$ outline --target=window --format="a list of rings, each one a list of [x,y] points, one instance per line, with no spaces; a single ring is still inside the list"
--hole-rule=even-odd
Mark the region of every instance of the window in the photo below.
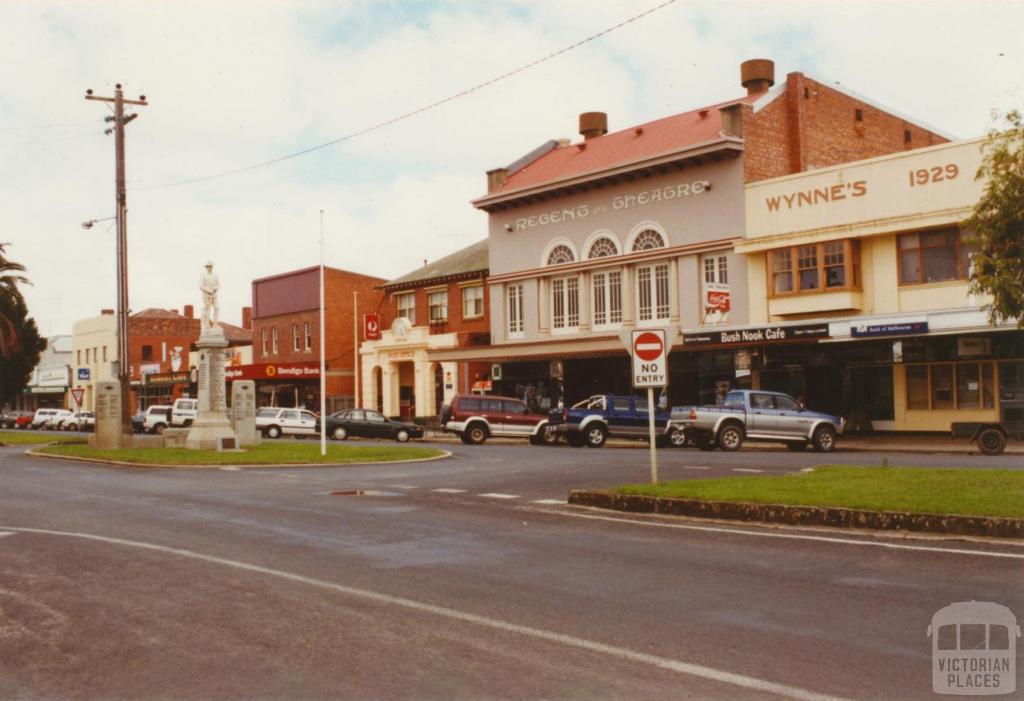
[[[496,414],[502,412],[502,403],[500,399],[494,398],[481,398],[480,403],[480,412]]]
[[[527,414],[530,412],[522,402],[515,400],[503,400],[502,403],[504,413],[508,415],[520,415]]]
[[[800,411],[800,405],[795,401],[789,397],[778,395],[774,396],[775,407],[777,410],[790,411]]]
[[[567,245],[561,244],[554,247],[548,255],[547,265],[556,265],[574,262],[575,257],[571,249]]]
[[[570,329],[579,327],[579,294],[577,277],[552,279],[551,284],[552,316],[552,325],[554,329]]]
[[[448,313],[447,290],[443,290],[428,293],[428,303],[429,319],[430,323],[441,323],[447,321]]]
[[[613,256],[618,254],[618,250],[616,245],[610,238],[602,236],[592,243],[587,254],[587,259],[595,259],[605,257]]]
[[[103,346],[102,349],[102,360],[103,362],[107,362],[107,346]]]
[[[665,247],[665,241],[659,232],[650,229],[639,232],[634,241],[632,247],[632,252],[651,250]]]
[[[293,341],[293,351],[299,351],[301,347],[300,335],[299,331],[299,327],[298,323],[292,323]]]
[[[508,334],[513,335],[522,334],[524,329],[523,308],[523,286],[520,284],[508,285]]]
[[[992,409],[995,405],[995,386],[993,362],[975,362],[965,362],[910,365],[906,366],[907,408],[913,410],[963,410]]]
[[[261,331],[261,350],[264,355],[268,353],[268,338],[267,329],[264,327]]]
[[[855,288],[859,285],[858,274],[858,242],[854,240],[841,240],[774,250],[769,252],[768,259],[771,295],[776,296],[790,294]]]
[[[463,310],[463,318],[477,318],[483,316],[483,311],[484,300],[483,287],[479,285],[462,288]]]
[[[305,350],[311,350],[312,346],[312,326],[311,322],[307,321],[304,324]]]
[[[601,326],[621,323],[622,317],[621,270],[594,272],[592,278],[593,322],[594,326]]]
[[[710,255],[703,258],[704,272],[704,283],[713,284],[728,285],[727,255]]]
[[[86,351],[86,364],[90,364],[91,360],[90,362],[91,349],[87,348]]]
[[[631,410],[630,405],[630,400],[627,398],[613,398],[613,411],[618,412],[628,412]]]
[[[279,351],[279,336],[277,327],[273,327],[271,335],[272,354],[276,355]]]
[[[702,291],[703,309],[702,324],[720,324],[729,322],[729,313],[731,308],[730,291],[728,280],[728,256],[724,254],[712,254],[703,257],[703,278]]]
[[[645,321],[667,319],[669,315],[669,300],[668,263],[661,263],[653,265],[637,267],[637,276],[639,311],[639,321]]]
[[[463,398],[458,401],[458,411],[467,413],[480,411],[481,407],[479,398]]]
[[[141,359],[144,361],[153,361],[153,347],[150,345],[143,345],[141,348]]]
[[[407,318],[411,324],[415,325],[415,293],[408,293],[396,295],[397,316]]]
[[[899,283],[903,285],[966,279],[968,275],[968,258],[966,249],[962,242],[960,231],[955,228],[935,231],[905,234],[898,236],[899,268]]]
[[[366,420],[369,422],[382,423],[386,423],[387,419],[381,414],[377,412],[373,411],[366,411]]]

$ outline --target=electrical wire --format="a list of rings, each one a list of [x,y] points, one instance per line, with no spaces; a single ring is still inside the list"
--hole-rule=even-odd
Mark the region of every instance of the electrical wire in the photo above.
[[[665,1],[641,13],[634,15],[616,24],[556,51],[490,79],[436,101],[375,124],[326,142],[282,156],[243,167],[221,172],[168,183],[127,188],[135,191],[152,190],[189,185],[244,173],[270,166],[306,155],[373,132],[435,109],[441,106],[464,97],[528,70],[593,41],[643,18],[677,1],[665,0]]]

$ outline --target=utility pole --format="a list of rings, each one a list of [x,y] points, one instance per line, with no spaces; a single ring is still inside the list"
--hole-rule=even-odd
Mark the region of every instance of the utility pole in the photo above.
[[[115,136],[116,210],[117,240],[117,318],[118,340],[118,380],[120,384],[122,434],[132,435],[131,410],[129,405],[130,391],[128,324],[127,229],[127,204],[125,178],[124,126],[136,118],[136,114],[124,116],[124,105],[148,106],[144,94],[137,100],[124,99],[121,83],[115,85],[115,97],[94,96],[91,89],[87,90],[85,99],[90,100],[114,103],[114,115],[104,120],[115,124],[104,132],[108,135],[113,132]]]

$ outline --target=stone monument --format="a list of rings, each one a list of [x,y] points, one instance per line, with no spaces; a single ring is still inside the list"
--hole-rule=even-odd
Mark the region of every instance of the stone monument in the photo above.
[[[198,400],[197,415],[190,429],[185,446],[190,449],[233,449],[237,447],[237,439],[227,415],[225,384],[225,361],[224,350],[229,345],[218,322],[219,312],[217,297],[219,282],[217,275],[213,272],[213,262],[207,262],[200,280],[203,303],[200,337],[196,344],[199,356],[198,371]]]
[[[116,449],[122,447],[121,402],[120,382],[114,380],[99,381],[95,387],[95,428],[94,433],[89,440],[91,447],[100,450]]]
[[[260,445],[260,434],[257,430],[255,422],[256,408],[255,381],[249,380],[232,382],[232,400],[231,421],[233,429],[241,446]]]

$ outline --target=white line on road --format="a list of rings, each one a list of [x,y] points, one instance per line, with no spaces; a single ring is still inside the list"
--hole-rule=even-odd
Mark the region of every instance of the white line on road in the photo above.
[[[679,466],[685,469],[700,470],[709,470],[713,468],[706,466],[698,466],[682,465],[684,466]]]
[[[449,488],[437,488],[430,491],[437,493],[446,493],[451,494],[464,493],[468,490],[463,489]]]
[[[0,532],[0,537],[15,535],[14,534],[13,532]]]
[[[222,467],[218,468],[219,470],[224,471],[240,471],[241,469],[240,467],[234,466],[224,466],[226,467]]]
[[[736,472],[753,473],[761,473],[765,471],[761,469],[745,468],[732,468],[732,471]]]
[[[533,500],[531,503],[537,504],[552,505],[563,505],[567,503],[565,499],[541,499],[537,500]]]
[[[500,493],[482,493],[477,496],[484,498],[503,499],[517,499],[521,496],[516,495]]]
[[[613,522],[644,526],[748,536],[800,540],[863,546],[868,546],[904,550],[1015,559],[1024,560],[1024,554],[956,548],[928,547],[869,540],[790,533],[768,532],[741,529],[737,528],[643,521],[634,519],[576,513],[559,510],[546,510],[542,513],[554,513],[569,517]]]
[[[685,675],[753,690],[763,694],[775,694],[808,701],[841,701],[840,698],[800,688],[706,666],[659,656],[565,634],[406,598],[334,583],[298,574],[182,549],[142,542],[77,532],[67,532],[39,529],[2,527],[11,531],[74,538],[130,547],[189,558],[321,588],[387,605],[396,606],[463,622],[588,651],[676,672]]]
[[[396,484],[394,485],[388,485],[389,488],[395,488],[397,489],[412,490],[420,488],[416,485],[410,485]]]

